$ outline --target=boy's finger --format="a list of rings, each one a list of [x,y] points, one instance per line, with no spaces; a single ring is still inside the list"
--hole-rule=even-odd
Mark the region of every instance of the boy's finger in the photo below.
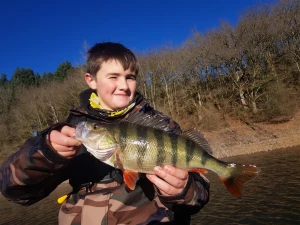
[[[63,126],[61,130],[59,131],[64,134],[65,134],[65,135],[70,137],[74,137],[76,133],[76,129],[72,127],[68,126]]]
[[[188,172],[182,169],[180,169],[170,165],[165,165],[163,169],[165,170],[171,175],[177,178],[182,180],[186,180],[188,177]]]
[[[75,156],[77,152],[78,151],[69,151],[65,152],[56,152],[59,154],[64,157],[71,158]]]
[[[169,184],[164,180],[159,177],[159,176],[151,174],[146,174],[146,177],[160,190],[161,194],[166,195],[164,196],[169,196],[178,194],[177,190],[172,186]]]
[[[165,170],[158,166],[154,168],[154,170],[155,174],[160,177],[173,187],[175,187],[177,189],[181,189],[186,185],[187,179],[181,179],[176,176],[173,175],[169,173]]]
[[[75,147],[71,146],[73,147],[64,146],[54,143],[52,143],[52,147],[58,152],[64,152],[75,151],[79,148],[77,147]]]
[[[78,146],[82,145],[80,144],[82,143],[72,137],[68,136],[61,132],[54,130],[50,132],[49,139],[49,140],[52,146],[53,144],[53,143],[64,146],[69,147]],[[64,132],[65,132],[70,132],[70,130],[68,131],[68,129],[67,127],[67,131],[65,129]]]

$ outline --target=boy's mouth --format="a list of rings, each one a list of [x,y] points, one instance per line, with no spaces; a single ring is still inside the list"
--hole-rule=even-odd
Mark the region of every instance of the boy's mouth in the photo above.
[[[129,95],[125,93],[123,94],[114,94],[117,96],[125,97],[129,97]]]

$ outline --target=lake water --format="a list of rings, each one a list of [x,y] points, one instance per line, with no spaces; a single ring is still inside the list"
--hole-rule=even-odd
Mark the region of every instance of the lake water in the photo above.
[[[250,163],[259,166],[262,170],[259,176],[245,185],[243,198],[236,199],[227,194],[225,187],[214,174],[206,176],[211,180],[211,196],[210,201],[197,215],[193,216],[193,225],[217,224],[228,224],[235,225],[239,224],[274,225],[300,224],[300,147],[288,149],[252,154],[244,156],[240,156],[223,159],[226,161],[231,161],[245,163]]]
[[[193,216],[191,225],[222,224],[251,224],[274,225],[300,224],[300,147],[296,148],[272,151],[228,158],[223,160],[239,163],[250,163],[259,166],[262,170],[259,176],[245,185],[243,198],[239,199],[233,198],[227,191],[223,184],[213,172],[206,175],[211,182],[211,191],[210,202],[197,214]],[[67,184],[63,184],[57,189],[51,195],[37,203],[29,207],[20,206],[9,202],[0,195],[0,225],[16,225],[20,224],[29,225],[38,225],[40,224],[53,225],[57,224],[57,215],[60,207],[56,202],[57,198],[65,194],[70,190]]]

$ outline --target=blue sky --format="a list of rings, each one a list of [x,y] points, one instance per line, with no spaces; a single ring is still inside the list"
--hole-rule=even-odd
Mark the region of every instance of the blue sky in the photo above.
[[[191,34],[192,30],[197,30],[201,33],[218,26],[221,20],[236,24],[241,13],[250,7],[274,1],[268,0],[229,0],[225,1],[217,0],[204,1],[200,0],[187,0],[181,1],[173,0],[162,0],[134,1],[128,0],[100,1],[81,1],[75,0],[71,1],[55,0],[48,1],[24,0],[0,1],[0,74],[5,73],[10,78],[16,68],[30,68],[39,73],[55,71],[61,62],[68,60],[75,66],[83,64],[85,53],[85,43],[90,47],[98,42],[109,41],[119,42],[132,49],[135,53],[142,52],[171,43],[175,46],[182,44]]]

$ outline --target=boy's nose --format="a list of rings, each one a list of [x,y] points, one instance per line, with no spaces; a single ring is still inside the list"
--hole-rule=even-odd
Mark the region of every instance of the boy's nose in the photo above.
[[[119,78],[118,87],[120,90],[127,90],[128,88],[127,80],[122,78],[120,80]]]

